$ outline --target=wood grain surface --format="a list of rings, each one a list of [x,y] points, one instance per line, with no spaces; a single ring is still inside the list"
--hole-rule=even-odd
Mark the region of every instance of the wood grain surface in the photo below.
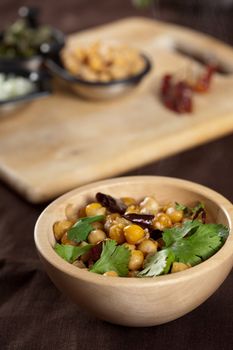
[[[200,69],[200,65],[188,57],[176,52],[173,47],[178,45],[205,55],[210,52],[224,65],[229,72],[233,72],[233,52],[232,48],[207,36],[179,27],[141,18],[131,18],[73,35],[69,39],[70,43],[99,39],[103,40],[114,39],[133,45],[146,53],[153,62],[153,70],[133,93],[125,97],[107,102],[92,102],[83,100],[78,97],[58,88],[53,96],[22,107],[16,111],[3,115],[0,120],[0,176],[33,202],[38,202],[50,199],[72,188],[94,180],[115,175],[215,138],[231,132],[233,128],[233,101],[230,96],[233,85],[233,75],[216,75],[210,93],[202,95],[194,95],[195,109],[194,114],[179,116],[165,109],[158,99],[158,88],[161,75],[167,72],[182,74],[188,70]]]

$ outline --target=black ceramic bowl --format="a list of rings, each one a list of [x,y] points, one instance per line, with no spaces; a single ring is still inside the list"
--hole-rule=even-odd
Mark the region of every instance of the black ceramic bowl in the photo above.
[[[141,55],[145,63],[143,70],[137,74],[127,78],[123,79],[115,80],[108,82],[92,82],[85,80],[81,79],[71,75],[64,67],[58,55],[54,59],[48,58],[45,63],[45,64],[50,73],[55,77],[59,78],[64,82],[76,93],[81,96],[89,99],[98,100],[107,100],[124,94],[134,89],[149,72],[151,69],[152,65],[149,59],[146,55],[142,54]]]
[[[59,30],[55,28],[51,28],[53,40],[49,44],[45,42],[41,45],[37,55],[34,55],[28,58],[21,57],[13,58],[6,58],[0,57],[0,69],[8,68],[12,68],[13,70],[16,66],[17,67],[24,69],[35,70],[39,70],[45,58],[45,57],[50,56],[52,57],[58,55],[63,46],[64,46],[65,38],[64,34]],[[3,37],[3,33],[0,33],[0,43]]]
[[[4,111],[12,109],[27,102],[50,95],[52,91],[51,84],[51,77],[47,73],[43,71],[39,72],[35,71],[31,71],[19,68],[11,69],[13,68],[3,68],[5,69],[0,68],[0,73],[7,75],[26,78],[33,82],[35,86],[35,90],[32,92],[27,94],[4,100],[0,100],[0,111]]]

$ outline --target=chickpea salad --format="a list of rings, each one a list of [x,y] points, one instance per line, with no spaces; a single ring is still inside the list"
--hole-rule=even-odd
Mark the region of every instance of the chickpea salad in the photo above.
[[[109,195],[98,192],[94,201],[77,210],[70,204],[65,208],[66,220],[54,222],[53,231],[56,242],[54,249],[63,259],[79,268],[88,270],[95,273],[115,277],[153,277],[185,270],[202,262],[212,256],[221,248],[228,236],[230,230],[221,224],[208,223],[208,214],[203,203],[198,203],[191,207],[176,202],[162,205],[152,196],[145,197],[141,201],[137,201],[133,198],[127,197],[116,199]]]

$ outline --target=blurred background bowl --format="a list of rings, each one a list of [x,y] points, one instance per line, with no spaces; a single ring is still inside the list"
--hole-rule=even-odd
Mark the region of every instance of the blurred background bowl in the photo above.
[[[53,59],[49,58],[46,61],[46,66],[52,75],[60,80],[75,93],[80,96],[88,99],[97,100],[108,100],[125,94],[133,90],[151,70],[151,63],[149,59],[146,55],[142,54],[141,55],[145,63],[143,70],[137,74],[127,78],[117,80],[113,80],[108,82],[93,82],[85,80],[80,79],[73,76],[65,69],[59,57]]]
[[[173,178],[150,176],[141,176],[139,177],[123,177],[94,183],[79,188],[62,196],[47,207],[38,219],[35,229],[35,242],[39,255],[50,278],[59,289],[76,303],[101,319],[117,324],[131,326],[151,326],[161,324],[181,317],[198,306],[214,293],[228,275],[233,265],[233,236],[232,231],[233,209],[232,204],[222,196],[214,191],[205,187],[191,182]],[[54,250],[55,240],[53,232],[53,223],[65,219],[65,209],[68,204],[73,204],[77,209],[85,205],[94,198],[97,192],[102,192],[114,196],[115,198],[131,196],[138,200],[154,193],[159,203],[167,203],[176,201],[189,205],[199,201],[205,203],[209,219],[213,222],[225,225],[230,228],[230,233],[223,247],[212,257],[198,265],[182,272],[150,278],[107,277],[80,269],[62,259]]]
[[[8,58],[0,57],[0,69],[13,69],[17,67],[24,69],[33,70],[39,70],[43,64],[44,60],[47,55],[51,56],[59,54],[60,50],[63,48],[65,41],[65,37],[63,33],[59,30],[55,28],[51,28],[52,35],[53,39],[50,43],[43,43],[40,47],[38,54],[32,56],[27,58],[23,57]],[[0,43],[4,34],[0,33]]]
[[[41,25],[39,19],[40,10],[36,7],[21,6],[18,10],[18,18],[12,23],[5,27],[3,31],[0,34],[0,68],[11,68],[13,69],[17,67],[25,69],[35,70],[39,70],[43,62],[45,56],[50,55],[58,55],[63,46],[64,46],[65,40],[64,34],[59,30],[48,25]]]

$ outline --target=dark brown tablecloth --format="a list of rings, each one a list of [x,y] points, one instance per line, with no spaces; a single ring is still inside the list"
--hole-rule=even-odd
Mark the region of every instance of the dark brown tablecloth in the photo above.
[[[98,349],[109,350],[128,349],[139,350],[143,349],[212,350],[233,350],[233,275],[231,274],[217,292],[202,305],[191,313],[173,322],[156,327],[136,329],[112,325],[98,320],[80,309],[65,298],[53,285],[45,273],[37,256],[33,240],[33,227],[38,216],[45,205],[35,206],[26,202],[3,183],[0,183],[0,342],[0,350],[69,349]],[[130,172],[131,175],[152,174],[179,177],[204,184],[220,192],[230,200],[233,200],[232,176],[233,172],[233,135],[219,140]],[[53,1],[33,1],[43,8],[43,20],[51,23],[68,32],[129,15],[138,14],[126,0],[109,0],[95,1],[69,0]],[[172,7],[165,7],[161,6],[155,13],[162,18],[188,25],[213,34],[233,44],[232,31],[232,10],[214,12],[212,6],[208,13],[198,12],[193,13],[187,8],[185,13]],[[14,17],[14,12],[21,3],[20,1],[0,0],[0,24],[4,25]],[[149,11],[143,11],[144,15],[151,15]]]

